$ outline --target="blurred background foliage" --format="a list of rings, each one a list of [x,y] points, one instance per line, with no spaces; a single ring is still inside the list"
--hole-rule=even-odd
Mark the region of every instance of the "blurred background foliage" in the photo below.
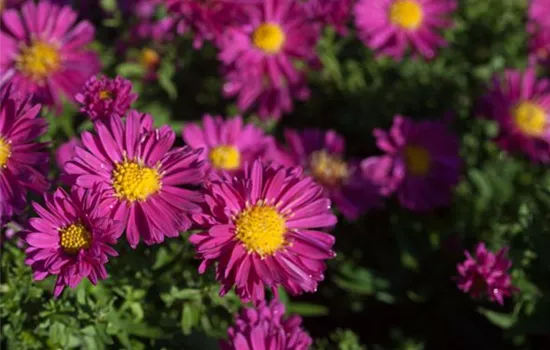
[[[304,326],[315,339],[315,349],[550,349],[550,225],[550,175],[545,167],[534,165],[518,155],[505,155],[490,140],[498,132],[496,124],[475,117],[474,106],[492,75],[505,69],[527,67],[526,0],[460,0],[454,28],[444,34],[450,45],[433,61],[406,59],[402,62],[376,58],[351,32],[345,38],[326,28],[317,50],[324,67],[310,75],[311,100],[297,104],[293,114],[285,116],[279,124],[261,124],[279,137],[284,127],[335,129],[346,137],[349,157],[363,158],[377,153],[371,129],[388,128],[395,113],[419,119],[449,117],[462,142],[463,172],[452,207],[425,214],[411,213],[389,199],[382,209],[373,210],[354,223],[341,220],[334,232],[338,257],[330,262],[325,281],[315,294],[290,298],[280,291],[289,311],[304,315]],[[53,301],[52,278],[35,284],[16,238],[2,242],[0,297],[1,345],[11,349],[123,348],[142,349],[216,349],[241,302],[233,294],[218,298],[219,287],[211,273],[200,277],[186,233],[161,245],[131,250],[124,242],[117,246],[120,256],[108,265],[109,278],[94,288],[88,281]],[[152,114],[158,126],[168,123],[179,133],[187,121],[200,119],[204,113],[228,115],[239,113],[235,106],[221,97],[221,82],[215,48],[208,45],[195,52],[188,36],[165,43],[138,42],[122,54],[117,51],[132,21],[116,12],[95,21],[98,31],[95,48],[102,56],[107,76],[119,74],[131,79],[140,97],[135,107]],[[522,290],[502,306],[474,300],[457,290],[453,277],[466,249],[470,250],[481,239],[493,250],[509,244],[514,284]],[[54,143],[52,149],[92,124],[68,104],[61,119],[45,113],[51,125],[46,138]],[[140,59],[146,49],[154,50],[160,59],[156,67],[146,67]],[[112,2],[104,0],[104,7],[111,8]],[[53,179],[59,170],[51,170]],[[151,68],[157,76],[150,78]]]

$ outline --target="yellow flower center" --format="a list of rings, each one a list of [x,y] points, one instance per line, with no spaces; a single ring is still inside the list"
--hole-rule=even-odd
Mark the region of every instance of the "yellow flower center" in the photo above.
[[[311,172],[314,178],[323,185],[332,186],[339,184],[348,177],[349,173],[348,167],[345,161],[336,156],[330,155],[326,151],[322,150],[313,152],[310,157],[310,164]]]
[[[112,185],[117,197],[132,202],[137,200],[142,201],[146,200],[151,195],[159,191],[162,187],[161,176],[156,169],[147,167],[133,161],[124,160],[124,161],[117,163],[112,173]]]
[[[405,160],[406,166],[409,173],[414,176],[423,176],[427,174],[430,169],[431,163],[431,157],[429,151],[425,147],[413,145],[409,145],[404,149]]]
[[[30,46],[23,45],[20,55],[16,59],[16,68],[35,82],[42,82],[53,73],[59,69],[61,65],[61,58],[59,50],[55,45],[41,41],[37,41],[33,40]]]
[[[140,57],[140,62],[143,67],[149,70],[156,69],[157,66],[160,61],[160,56],[158,52],[152,49],[148,48],[144,48],[141,52]]]
[[[390,7],[390,21],[395,24],[405,29],[411,30],[416,29],[420,26],[423,20],[423,11],[421,5],[415,0],[396,0]]]
[[[544,109],[539,105],[535,103],[527,101],[525,101],[518,104],[513,111],[513,116],[516,126],[525,134],[531,136],[540,136],[544,132],[547,122],[547,115]]]
[[[228,145],[224,145],[213,148],[209,153],[209,159],[213,167],[217,169],[232,170],[238,169],[241,165],[240,156],[240,152],[236,147]]]
[[[274,254],[278,250],[285,245],[286,222],[284,218],[275,207],[264,205],[260,203],[244,210],[237,217],[235,222],[236,230],[236,236],[244,245],[249,252],[255,252],[261,256]]]
[[[60,229],[60,244],[64,251],[69,254],[74,254],[78,253],[80,249],[84,248],[85,249],[89,248],[92,238],[90,233],[85,226],[80,223],[75,223]]]
[[[278,24],[270,23],[263,23],[253,32],[252,36],[252,40],[255,46],[261,50],[269,54],[275,54],[279,52],[282,48],[285,42],[286,38],[285,34],[282,29]]]
[[[99,92],[99,96],[100,100],[107,100],[112,99],[112,92],[108,90],[102,90]]]
[[[8,160],[11,154],[11,147],[9,142],[0,136],[0,168],[6,167],[7,165]]]

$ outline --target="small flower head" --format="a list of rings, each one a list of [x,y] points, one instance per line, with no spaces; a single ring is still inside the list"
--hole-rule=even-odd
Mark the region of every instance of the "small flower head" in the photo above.
[[[482,116],[495,120],[499,125],[500,129],[496,142],[505,150],[511,152],[521,151],[534,161],[546,163],[550,163],[550,79],[537,79],[534,69],[529,69],[524,72],[513,70],[507,70],[503,77],[495,76],[487,94],[481,100],[479,112]]]
[[[204,115],[202,123],[202,128],[196,124],[190,124],[186,125],[183,131],[183,140],[193,149],[199,149],[204,148],[203,156],[209,168],[216,170],[234,171],[240,170],[245,163],[249,163],[265,155],[271,148],[274,142],[272,137],[268,136],[259,128],[252,124],[243,124],[242,118],[238,116],[225,121],[219,116],[213,117],[209,115]]]
[[[0,40],[2,44],[2,54],[5,59],[0,60],[0,88],[9,83],[15,84],[22,93],[32,94],[42,103],[59,107],[61,103],[60,95],[72,99],[88,78],[100,71],[100,60],[96,54],[85,49],[86,45],[94,39],[94,28],[92,24],[86,21],[77,22],[78,14],[68,6],[61,7],[43,0],[36,3],[30,0],[22,5],[20,13],[17,9],[4,10],[2,14],[2,26],[0,30]]]
[[[379,204],[378,188],[371,182],[364,178],[357,162],[349,162],[344,159],[345,141],[343,137],[332,130],[326,131],[318,129],[307,129],[299,132],[288,128],[285,132],[287,147],[274,150],[271,157],[273,161],[290,166],[302,166],[308,174],[314,178],[320,185],[324,187],[325,191],[343,215],[350,219],[355,219],[365,211]]]
[[[513,264],[506,256],[508,248],[502,248],[495,254],[487,250],[484,242],[479,242],[476,248],[474,257],[467,251],[465,251],[466,259],[464,262],[457,265],[457,269],[459,276],[456,277],[457,283],[459,289],[475,298],[485,297],[494,302],[495,301],[502,305],[505,297],[509,297],[517,288],[512,285],[511,277],[508,271]]]
[[[202,201],[202,196],[189,188],[200,184],[204,177],[203,163],[199,160],[202,150],[191,150],[187,148],[173,148],[175,133],[168,126],[157,129],[153,128],[152,117],[131,110],[124,121],[119,118],[110,118],[107,122],[98,121],[95,125],[96,134],[84,132],[81,139],[82,147],[77,147],[75,159],[65,164],[66,181],[91,190],[97,188],[106,192],[103,204],[111,209],[112,216],[126,225],[126,233],[128,241],[132,247],[136,247],[142,237],[147,245],[163,242],[164,237],[177,237],[180,231],[188,229],[191,223],[189,217],[193,213],[200,211],[198,203]]]
[[[348,30],[346,26],[349,19],[352,7],[352,0],[306,0],[304,6],[308,14],[312,19],[333,27],[341,34],[343,35],[347,34]]]
[[[34,270],[34,280],[41,280],[50,275],[57,275],[54,293],[57,298],[66,286],[75,288],[85,276],[94,284],[108,276],[104,265],[108,262],[109,256],[117,256],[117,252],[110,246],[115,245],[124,228],[121,223],[111,220],[107,214],[106,207],[102,205],[100,192],[86,191],[76,188],[71,194],[67,194],[63,189],[56,190],[54,194],[45,194],[45,205],[32,204],[39,217],[30,218],[28,231],[24,233],[24,239],[28,246],[26,250],[27,257],[26,262]]]
[[[410,48],[412,52],[418,53],[427,58],[434,58],[438,48],[447,44],[437,31],[453,26],[450,16],[456,8],[456,0],[359,0],[355,6],[355,21],[361,40],[370,48],[380,55],[387,55],[399,60],[404,56],[406,50]]]
[[[103,120],[113,117],[118,118],[123,117],[130,108],[132,103],[137,99],[137,94],[132,92],[132,84],[130,81],[118,76],[113,80],[104,76],[97,77],[93,76],[86,82],[82,91],[75,96],[75,100],[81,105],[80,111],[86,114],[93,120]]]
[[[39,116],[41,106],[30,104],[30,98],[23,99],[17,95],[12,87],[8,87],[0,96],[0,221],[0,225],[15,214],[20,214],[26,205],[27,190],[31,190],[38,193],[46,191],[49,186],[46,176],[49,157],[46,148],[47,144],[38,142],[37,139],[47,131],[47,122]]]
[[[372,159],[367,163],[361,164],[365,172],[374,160],[378,169],[375,173],[371,171],[370,176],[365,173],[366,177],[374,176],[378,179],[374,181],[383,187],[383,192],[388,194],[396,190],[400,204],[411,210],[424,211],[447,205],[451,202],[453,189],[458,182],[460,173],[461,159],[459,155],[459,144],[457,136],[449,131],[445,122],[437,121],[428,121],[414,122],[408,118],[397,115],[389,132],[377,129],[373,131],[379,148],[387,153],[386,155]],[[387,179],[384,183],[379,176],[386,173]]]
[[[254,308],[247,308],[241,311],[236,317],[234,325],[228,328],[228,340],[220,342],[221,350],[264,349],[289,350],[308,350],[312,343],[312,339],[301,327],[301,318],[296,315],[286,318],[284,317],[285,309],[284,305],[277,300],[273,300],[269,305],[263,302]]]
[[[334,257],[334,253],[331,249],[335,238],[316,229],[335,225],[337,219],[330,211],[330,200],[324,197],[322,188],[314,183],[312,178],[301,176],[301,169],[292,169],[276,166],[263,165],[260,161],[255,161],[250,167],[246,166],[241,176],[224,176],[207,184],[205,189],[206,213],[209,217],[207,230],[190,236],[190,241],[195,247],[199,258],[203,260],[199,268],[199,273],[204,273],[208,266],[216,262],[216,278],[222,284],[221,295],[225,295],[234,285],[238,295],[245,301],[263,301],[265,285],[275,290],[280,284],[292,294],[316,291],[318,282],[324,279],[325,260]]]

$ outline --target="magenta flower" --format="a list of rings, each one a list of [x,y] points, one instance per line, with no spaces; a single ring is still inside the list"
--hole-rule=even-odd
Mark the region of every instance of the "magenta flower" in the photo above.
[[[314,20],[320,21],[322,23],[334,27],[339,34],[346,35],[348,31],[347,24],[348,20],[349,20],[352,7],[352,0],[307,0],[304,6],[309,16]]]
[[[268,118],[273,117],[278,118],[282,112],[292,110],[293,91],[300,91],[298,98],[307,96],[301,90],[306,90],[304,72],[296,67],[296,63],[317,63],[315,48],[319,37],[320,27],[308,17],[303,6],[299,2],[292,0],[265,0],[258,6],[248,6],[243,20],[226,31],[219,44],[220,48],[219,58],[225,66],[226,80],[224,91],[226,96],[238,95],[238,106],[244,111],[256,103],[262,117]],[[277,96],[283,105],[278,108],[274,100]]]
[[[528,11],[528,15],[529,19],[538,25],[542,27],[546,28],[546,30],[550,30],[550,0],[531,0]]]
[[[104,76],[95,77],[93,75],[85,84],[81,92],[75,95],[75,99],[81,106],[80,111],[87,114],[92,120],[105,119],[112,117],[123,117],[130,108],[132,103],[137,99],[138,95],[132,92],[132,84],[130,81],[118,76],[113,80]]]
[[[56,151],[55,154],[56,163],[59,169],[63,170],[65,164],[69,161],[74,159],[76,155],[76,147],[81,147],[82,145],[78,138],[74,137],[59,146]]]
[[[189,214],[200,211],[201,194],[181,186],[197,186],[203,181],[204,175],[202,163],[199,159],[201,150],[191,150],[187,148],[173,148],[175,133],[167,126],[154,130],[151,116],[132,111],[127,116],[125,121],[119,118],[112,118],[105,122],[99,121],[95,124],[96,135],[86,132],[82,133],[82,147],[77,147],[75,159],[65,164],[66,181],[91,190],[95,188],[106,192],[106,197],[102,204],[110,208],[113,218],[124,223],[128,242],[134,248],[138,245],[141,236],[147,245],[163,242],[164,237],[177,237],[180,230],[185,232],[190,226]]]
[[[550,69],[550,29],[545,31],[541,30],[537,32],[531,33],[529,44],[529,47],[531,62],[535,63],[537,62],[542,65]]]
[[[224,121],[220,116],[214,117],[208,115],[204,115],[202,123],[202,128],[198,125],[193,123],[185,126],[183,130],[183,138],[186,144],[193,149],[197,149],[204,148],[203,157],[208,167],[217,170],[235,171],[241,169],[244,163],[249,163],[265,155],[274,146],[274,139],[270,136],[265,135],[263,130],[250,123],[243,125],[243,121],[240,116]]]
[[[359,0],[355,6],[355,20],[359,37],[365,44],[379,55],[388,55],[400,61],[409,47],[413,53],[418,53],[427,58],[434,58],[439,47],[446,46],[446,42],[438,32],[442,29],[451,27],[453,23],[450,16],[456,8],[456,0]]]
[[[69,195],[60,187],[54,194],[45,194],[45,207],[33,202],[33,206],[39,217],[30,219],[28,231],[23,234],[24,239],[28,245],[26,264],[32,266],[34,280],[41,280],[50,275],[58,275],[55,285],[54,294],[57,298],[66,286],[75,288],[85,276],[95,285],[98,280],[107,278],[107,272],[104,266],[108,261],[109,256],[116,257],[117,253],[111,246],[115,244],[122,233],[123,227],[120,222],[112,221],[107,214],[108,207],[102,205],[99,193],[76,189]]]
[[[537,80],[534,69],[528,69],[524,73],[514,70],[507,70],[503,77],[495,76],[487,94],[481,100],[479,112],[482,116],[493,119],[499,124],[500,130],[496,141],[502,149],[511,152],[521,151],[535,162],[550,163],[550,80],[546,79]]]
[[[318,282],[324,279],[325,259],[333,258],[335,254],[331,249],[335,241],[334,237],[314,229],[335,225],[337,220],[330,210],[330,200],[324,197],[322,188],[314,183],[313,178],[301,176],[301,169],[297,168],[293,169],[263,165],[258,159],[250,167],[246,167],[242,176],[226,176],[219,180],[214,180],[205,185],[206,215],[210,215],[209,230],[191,235],[189,239],[196,249],[198,257],[203,260],[199,268],[199,273],[204,273],[209,266],[216,262],[216,278],[223,285],[219,295],[225,295],[234,285],[237,293],[243,301],[264,301],[264,286],[271,287],[274,293],[280,284],[292,294],[316,291]]]
[[[409,209],[417,211],[427,211],[440,206],[446,206],[451,202],[453,189],[459,180],[461,161],[459,154],[459,142],[458,137],[447,129],[446,123],[439,121],[425,121],[415,122],[408,118],[397,115],[394,119],[393,124],[389,132],[378,129],[373,130],[379,148],[386,152],[386,156],[378,157],[378,172],[388,174],[386,192],[396,191],[401,205]]]
[[[244,350],[263,349],[286,350],[305,350],[309,349],[312,343],[311,337],[300,327],[302,321],[301,317],[294,315],[287,318],[283,318],[285,311],[284,305],[277,300],[273,300],[268,306],[264,301],[256,308],[247,308],[242,310],[236,317],[234,325],[228,328],[228,340],[220,342],[221,350]]]
[[[456,277],[458,288],[463,292],[468,293],[474,298],[486,297],[491,301],[495,301],[503,306],[504,298],[509,296],[518,289],[512,285],[511,277],[507,270],[512,266],[512,262],[504,256],[508,253],[508,248],[502,248],[495,254],[487,250],[484,242],[479,242],[476,248],[475,258],[471,256],[469,252],[465,250],[466,260],[462,263],[457,264],[457,270],[460,275]]]
[[[60,7],[46,1],[40,1],[36,4],[31,0],[22,5],[21,13],[14,9],[6,10],[2,13],[2,26],[0,32],[0,40],[2,44],[2,55],[0,59],[0,89],[8,83],[13,83],[22,93],[33,94],[42,103],[49,105],[61,106],[61,93],[71,100],[89,77],[97,73],[100,69],[100,60],[96,54],[83,48],[94,39],[94,28],[91,23],[84,20],[75,25],[78,14],[68,6]]]
[[[26,206],[26,198],[28,189],[41,194],[50,187],[46,177],[49,158],[46,148],[47,144],[38,142],[37,139],[47,131],[47,122],[39,117],[40,105],[34,105],[30,103],[30,97],[22,99],[15,93],[13,87],[7,87],[0,97],[0,227],[11,217],[15,214],[20,214]]]
[[[379,205],[378,187],[364,178],[358,162],[349,162],[344,160],[345,146],[345,139],[333,130],[325,131],[318,129],[307,129],[300,132],[289,129],[285,130],[286,148],[279,148],[272,153],[272,159],[276,162],[289,166],[300,166],[320,184],[325,189],[326,195],[330,197],[333,202],[346,218],[353,220],[367,210]]]

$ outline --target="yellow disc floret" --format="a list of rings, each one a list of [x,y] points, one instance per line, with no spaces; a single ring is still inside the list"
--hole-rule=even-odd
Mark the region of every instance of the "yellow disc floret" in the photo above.
[[[66,253],[73,254],[77,254],[82,248],[86,249],[90,246],[92,238],[90,233],[83,224],[79,223],[75,223],[60,229],[60,244],[63,249]]]
[[[235,147],[230,145],[223,145],[212,148],[209,153],[209,158],[210,162],[214,168],[218,169],[229,170],[235,170],[240,168],[241,163],[239,150]]]
[[[102,90],[99,92],[99,96],[100,100],[108,100],[112,99],[113,96],[111,91],[107,90]]]
[[[336,156],[330,154],[323,150],[313,152],[310,157],[310,164],[311,172],[314,178],[323,185],[332,186],[340,184],[349,176],[349,170],[346,162]]]
[[[545,130],[547,122],[547,114],[541,106],[535,103],[529,101],[525,101],[518,104],[513,111],[513,116],[516,126],[525,134],[529,136],[540,136]]]
[[[140,162],[124,160],[124,161],[117,163],[112,173],[112,185],[117,197],[132,202],[146,200],[150,195],[154,194],[162,188],[161,177],[157,169],[148,167],[138,163]]]
[[[25,45],[22,46],[20,54],[16,59],[16,68],[25,75],[35,82],[40,83],[57,71],[61,66],[61,58],[59,50],[55,45],[41,41],[33,40],[29,46]]]
[[[0,136],[0,168],[6,167],[7,165],[8,160],[11,154],[11,148],[10,144],[7,140]]]
[[[389,16],[391,22],[405,29],[409,30],[413,30],[418,28],[422,23],[424,15],[421,5],[417,1],[413,0],[396,0],[390,7],[390,12]]]
[[[263,23],[253,32],[252,37],[253,44],[259,49],[269,54],[275,54],[279,52],[282,48],[285,42],[286,38],[285,34],[281,27],[277,24],[271,23]]]
[[[236,229],[236,236],[244,245],[250,253],[255,252],[261,256],[273,254],[285,245],[285,234],[287,230],[285,218],[281,215],[275,207],[267,205],[263,205],[260,203],[246,209],[237,216],[235,223]]]
[[[404,153],[407,170],[411,175],[416,176],[424,176],[429,172],[431,164],[431,157],[429,151],[425,147],[413,145],[410,145],[405,147]]]

